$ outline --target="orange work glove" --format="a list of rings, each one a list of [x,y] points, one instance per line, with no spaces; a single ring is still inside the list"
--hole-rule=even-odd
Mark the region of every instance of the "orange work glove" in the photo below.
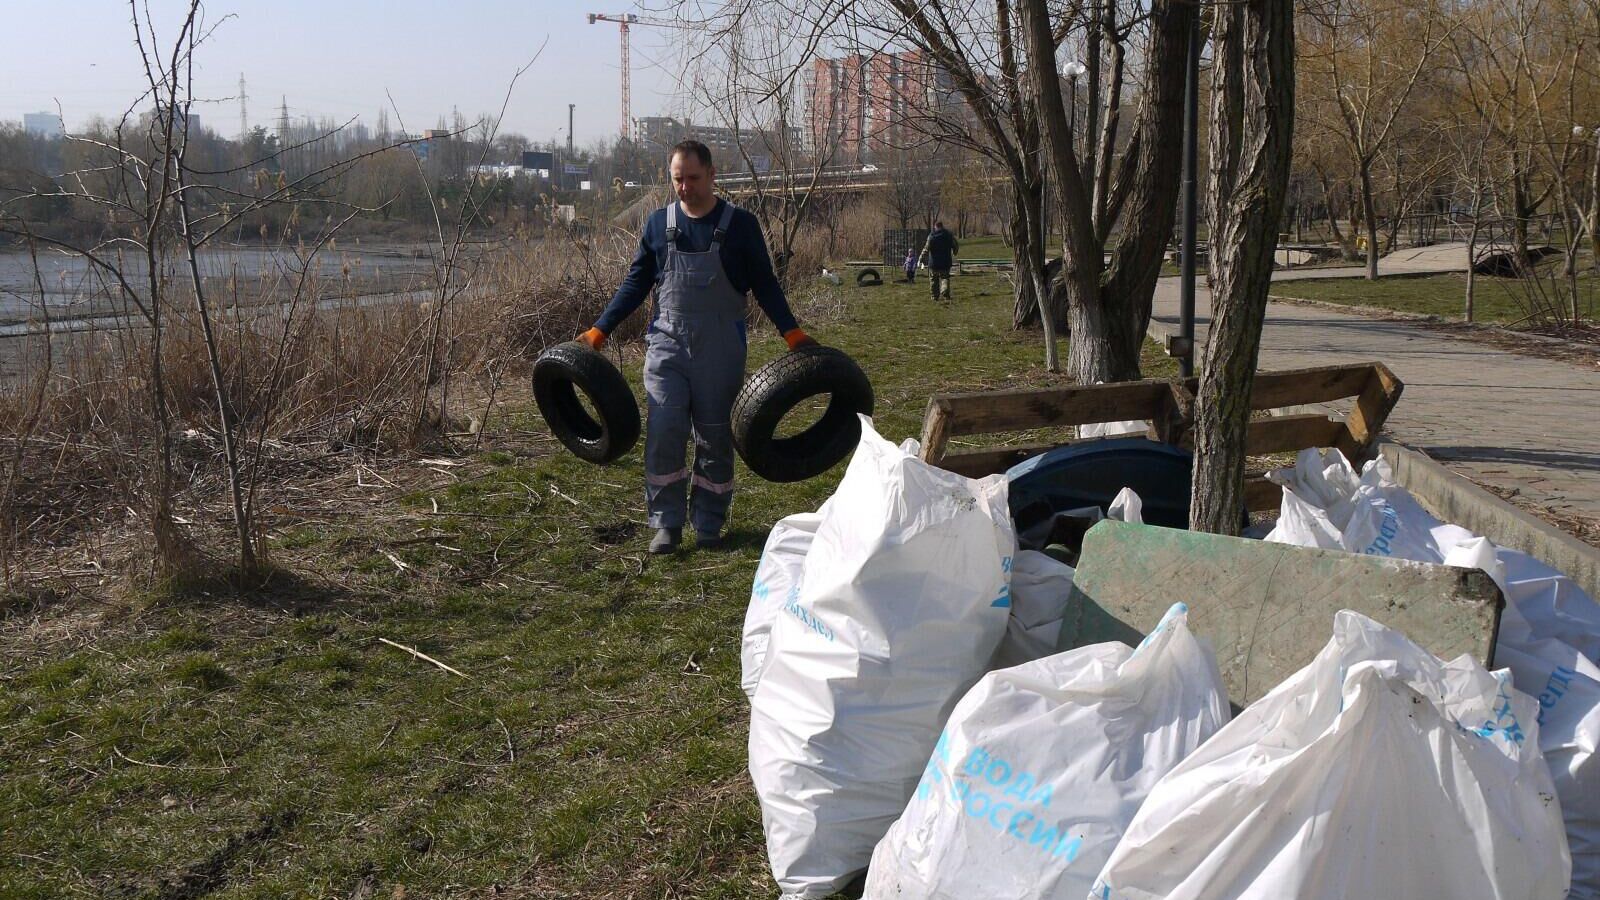
[[[586,344],[592,349],[597,351],[600,350],[607,337],[607,335],[596,327],[592,327],[578,336],[577,340]]]
[[[784,333],[783,336],[791,351],[810,346],[819,346],[817,341],[810,337],[800,328],[797,327]]]

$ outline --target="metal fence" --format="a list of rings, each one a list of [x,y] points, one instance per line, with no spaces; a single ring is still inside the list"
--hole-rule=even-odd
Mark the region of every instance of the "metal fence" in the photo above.
[[[926,229],[884,229],[882,243],[883,263],[886,269],[895,270],[902,268],[908,251],[915,255],[920,254],[930,232]]]

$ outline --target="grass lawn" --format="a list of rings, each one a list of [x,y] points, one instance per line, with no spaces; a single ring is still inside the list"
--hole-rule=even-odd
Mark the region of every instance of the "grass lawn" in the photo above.
[[[1465,274],[1441,274],[1425,276],[1388,276],[1374,283],[1358,278],[1275,282],[1272,287],[1272,296],[1313,300],[1430,315],[1459,320],[1464,319]],[[1517,280],[1479,276],[1475,280],[1475,308],[1474,321],[1505,324],[1516,323],[1528,316],[1525,286]],[[1591,274],[1579,278],[1580,291],[1585,292],[1590,306],[1594,306],[1598,283]]]
[[[406,495],[363,523],[285,527],[271,533],[275,559],[298,576],[263,594],[242,598],[198,585],[160,597],[75,597],[16,616],[0,610],[0,897],[106,897],[746,897],[772,894],[757,804],[745,773],[747,705],[738,687],[739,634],[754,568],[767,530],[778,517],[816,507],[834,488],[844,466],[810,482],[776,486],[741,472],[729,549],[658,560],[646,555],[639,448],[610,469],[593,468],[562,452],[488,452],[463,460],[456,483]],[[931,306],[925,284],[836,289],[810,306],[835,310],[811,332],[854,355],[876,383],[879,429],[893,441],[917,434],[931,391],[1047,384],[1036,334],[1010,332],[1010,290],[997,275],[958,277],[952,306]],[[751,347],[751,368],[773,357],[782,345],[763,322]],[[459,678],[380,641],[410,646],[466,674]],[[508,427],[543,433],[537,414],[523,410]],[[1149,350],[1147,373],[1171,374],[1172,364]],[[628,375],[638,382],[638,351],[628,352]]]

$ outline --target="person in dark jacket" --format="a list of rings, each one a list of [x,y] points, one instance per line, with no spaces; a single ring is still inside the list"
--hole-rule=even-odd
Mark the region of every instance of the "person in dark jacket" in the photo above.
[[[648,218],[629,272],[597,322],[579,338],[594,349],[656,289],[655,309],[646,341],[644,383],[647,396],[645,487],[650,527],[657,529],[649,550],[660,555],[676,551],[686,519],[695,528],[697,545],[705,549],[720,544],[734,489],[734,447],[730,422],[733,402],[743,382],[746,357],[746,293],[752,291],[759,305],[793,350],[816,343],[797,325],[775,273],[758,220],[753,214],[716,197],[711,153],[704,144],[690,139],[673,147],[669,173],[678,198]],[[696,449],[692,472],[685,463],[691,431]]]
[[[932,298],[936,301],[940,299],[942,286],[942,295],[945,300],[951,300],[950,276],[955,256],[959,249],[959,245],[954,236],[944,228],[942,221],[938,221],[929,235],[922,253],[930,273],[930,280],[932,287]]]

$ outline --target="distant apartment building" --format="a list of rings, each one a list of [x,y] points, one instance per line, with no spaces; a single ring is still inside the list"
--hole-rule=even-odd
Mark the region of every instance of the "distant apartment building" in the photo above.
[[[735,130],[727,127],[703,125],[670,117],[653,116],[636,119],[635,141],[654,161],[665,165],[671,147],[683,140],[694,139],[706,144],[719,171],[732,174],[753,169],[763,173],[773,165],[773,156],[789,152],[797,152],[803,147],[803,129],[798,126],[789,126],[786,145],[775,126]]]
[[[924,120],[949,110],[956,101],[950,76],[924,52],[915,50],[898,53],[854,54],[840,58],[814,60],[807,78],[807,139],[818,153],[828,154],[839,164],[859,164],[883,153],[917,143],[929,129]]]
[[[53,112],[24,113],[24,128],[27,133],[46,138],[58,138],[64,135],[63,121],[58,114]]]

